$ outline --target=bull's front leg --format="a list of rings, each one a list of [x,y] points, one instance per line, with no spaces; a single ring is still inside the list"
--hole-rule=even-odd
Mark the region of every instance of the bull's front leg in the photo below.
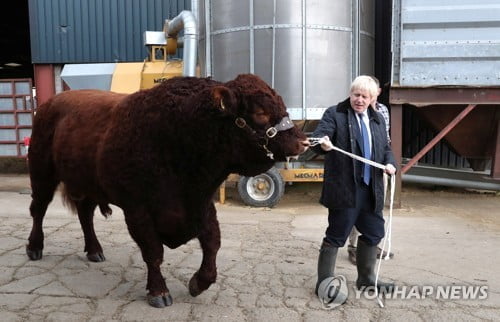
[[[147,296],[148,303],[154,307],[160,308],[172,305],[173,301],[169,291],[166,285],[165,280],[161,273],[160,266],[163,260],[163,245],[159,238],[154,228],[155,226],[149,213],[143,209],[135,210],[124,210],[127,226],[131,236],[138,245],[141,250],[142,256],[147,266],[147,284],[146,288],[149,292]]]
[[[212,202],[208,208],[208,212],[206,216],[207,220],[198,237],[203,253],[202,263],[198,271],[194,274],[189,283],[189,291],[192,296],[197,296],[207,289],[210,285],[216,281],[217,274],[216,261],[217,253],[220,247],[220,233],[219,224],[216,215],[216,210],[214,205]]]

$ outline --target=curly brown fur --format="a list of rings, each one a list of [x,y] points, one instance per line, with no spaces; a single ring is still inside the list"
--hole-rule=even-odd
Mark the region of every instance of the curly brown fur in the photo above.
[[[171,302],[160,268],[163,257],[163,245],[175,248],[197,237],[203,250],[204,261],[190,283],[190,291],[196,296],[216,280],[215,258],[220,245],[220,236],[213,197],[218,187],[231,172],[251,176],[267,171],[276,161],[284,161],[286,156],[297,155],[304,151],[305,135],[296,127],[278,133],[275,137],[266,139],[265,131],[288,115],[282,98],[256,75],[241,75],[225,84],[207,78],[179,77],[171,79],[153,88],[128,95],[92,90],[63,92],[39,108],[35,118],[29,156],[30,173],[33,191],[33,200],[30,208],[33,219],[33,226],[27,251],[31,259],[40,259],[43,246],[42,220],[58,182],[64,183],[65,199],[69,207],[77,210],[84,234],[89,259],[96,261],[105,260],[94,232],[92,218],[96,205],[104,215],[112,212],[107,204],[115,204],[123,209],[129,232],[140,248],[148,269],[149,300],[152,305]],[[244,119],[248,126],[242,129],[234,124],[237,118]],[[267,150],[272,150],[275,160],[268,158]]]

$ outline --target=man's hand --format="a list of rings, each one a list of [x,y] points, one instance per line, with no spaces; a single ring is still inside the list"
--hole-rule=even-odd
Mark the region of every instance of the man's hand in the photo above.
[[[321,146],[324,151],[329,151],[333,150],[333,145],[330,140],[328,136],[325,136],[321,138],[320,142]]]
[[[388,175],[392,175],[396,173],[396,168],[391,164],[387,164],[385,167],[385,173],[390,174]]]

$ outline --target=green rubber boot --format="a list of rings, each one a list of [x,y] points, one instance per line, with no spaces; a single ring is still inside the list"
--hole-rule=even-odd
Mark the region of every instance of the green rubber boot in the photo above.
[[[356,283],[356,287],[359,289],[368,288],[368,290],[374,290],[376,273],[375,275],[375,267],[377,259],[377,246],[370,246],[366,244],[362,239],[358,239],[356,258],[357,265],[358,277]],[[379,292],[392,293],[395,287],[394,283],[388,283],[377,280],[377,288]]]
[[[334,276],[335,265],[337,256],[338,248],[333,246],[326,241],[323,241],[320,249],[318,261],[318,269],[317,267],[318,274],[318,278],[315,289],[315,294],[318,295],[318,289],[320,284],[325,278]]]

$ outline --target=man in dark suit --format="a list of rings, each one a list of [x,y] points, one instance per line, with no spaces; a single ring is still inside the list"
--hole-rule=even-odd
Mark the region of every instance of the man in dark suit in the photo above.
[[[396,163],[387,139],[385,123],[381,115],[368,107],[378,92],[378,86],[370,76],[359,76],[352,82],[349,98],[327,109],[312,136],[323,138],[322,143],[313,148],[316,152],[325,154],[323,186],[320,203],[328,208],[328,225],[321,247],[318,262],[318,280],[316,286],[316,295],[320,284],[325,278],[333,276],[338,248],[343,247],[354,225],[361,234],[359,238],[356,256],[358,277],[355,285],[359,288],[375,286],[375,267],[377,256],[377,245],[384,236],[384,221],[382,213],[384,202],[383,171],[367,165],[333,149],[332,144],[341,149],[385,165],[385,172],[392,175],[396,172]],[[394,284],[377,281],[378,290],[392,291]]]

